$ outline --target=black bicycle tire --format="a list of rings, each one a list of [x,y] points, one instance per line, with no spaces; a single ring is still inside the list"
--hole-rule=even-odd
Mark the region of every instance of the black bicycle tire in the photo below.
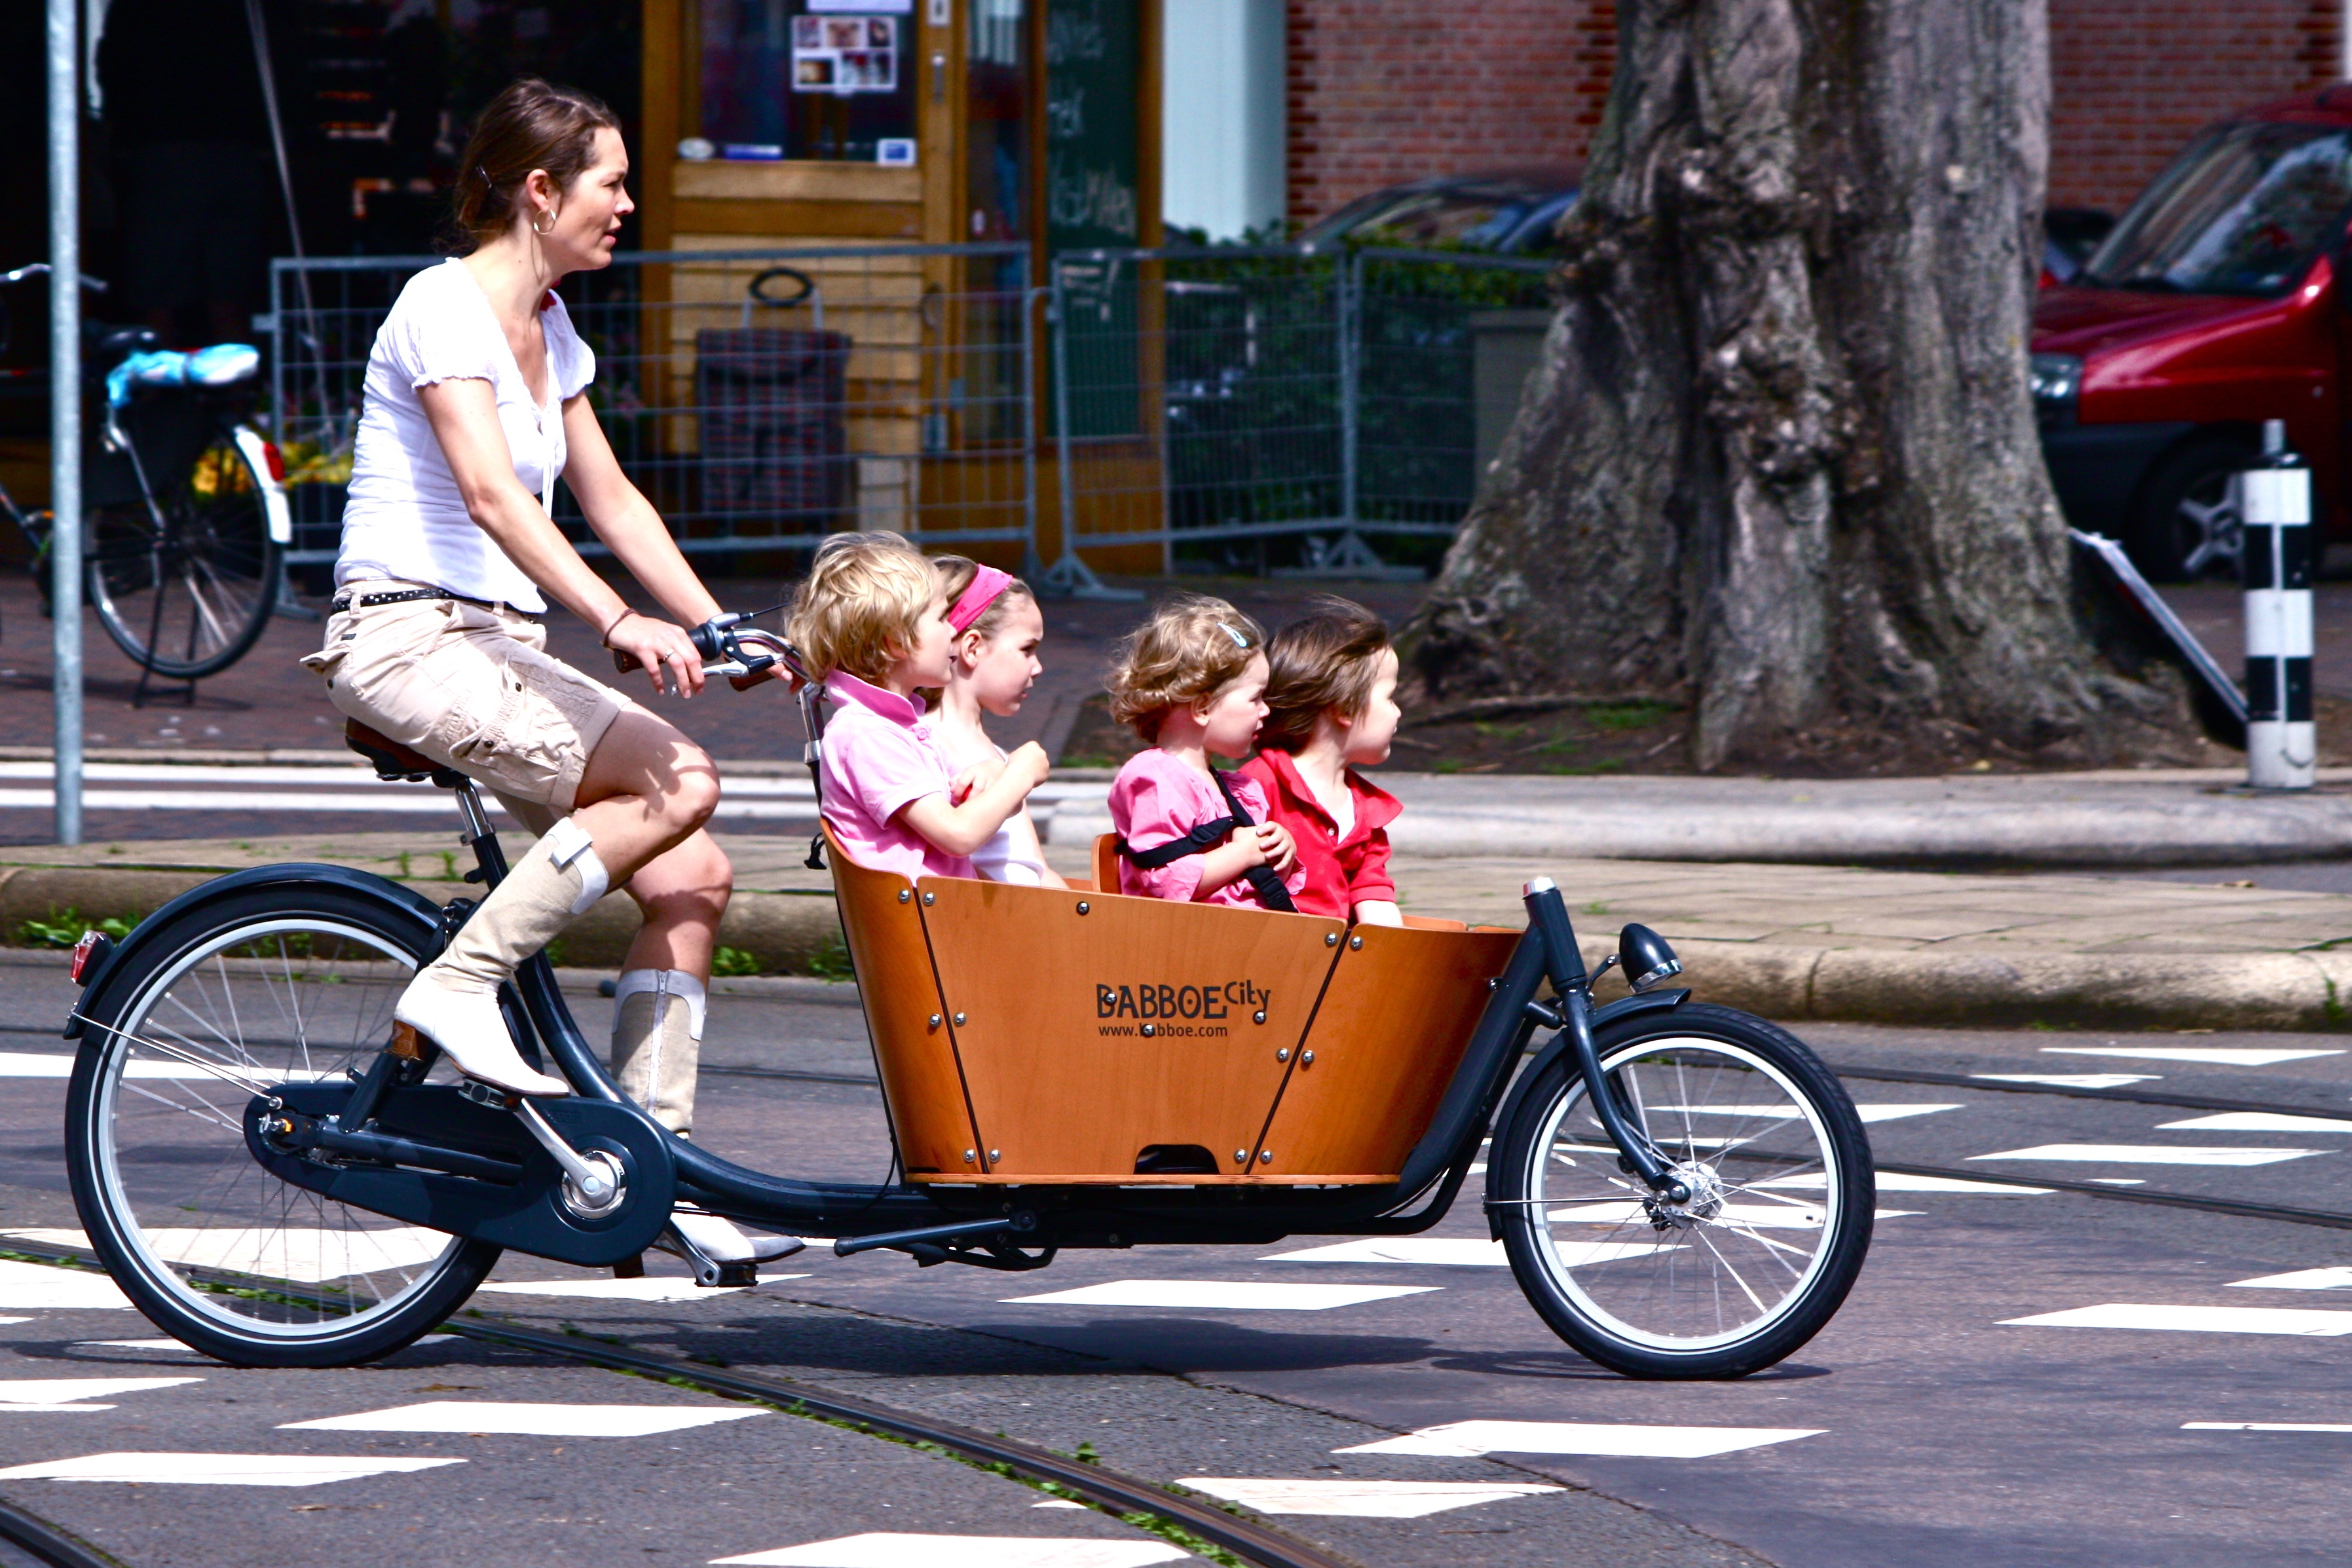
[[[173,917],[173,927],[152,934],[123,971],[109,977],[103,995],[84,998],[85,1033],[68,1089],[64,1137],[69,1184],[85,1234],[116,1284],[152,1322],[195,1350],[234,1365],[285,1369],[354,1365],[379,1360],[433,1331],[465,1304],[501,1256],[502,1248],[470,1241],[438,1264],[435,1279],[383,1317],[354,1324],[348,1331],[295,1338],[230,1332],[215,1319],[194,1314],[152,1277],[144,1258],[127,1239],[100,1176],[98,1141],[105,1136],[96,1104],[101,1072],[121,1041],[109,1031],[152,978],[188,952],[257,919],[314,916],[360,927],[422,963],[429,955],[416,929],[383,919],[380,907],[361,894],[331,886],[296,890],[279,886],[239,890],[192,904]]]
[[[1544,1152],[1533,1148],[1554,1103],[1576,1084],[1577,1069],[1567,1057],[1557,1058],[1521,1100],[1509,1126],[1498,1130],[1489,1158],[1500,1162],[1506,1202],[1499,1211],[1499,1225],[1512,1270],[1529,1303],[1559,1337],[1591,1360],[1626,1375],[1647,1379],[1734,1379],[1753,1374],[1783,1360],[1819,1333],[1843,1303],[1867,1255],[1875,1198],[1871,1154],[1860,1118],[1842,1084],[1802,1042],[1767,1021],[1725,1007],[1696,1003],[1660,1015],[1638,1015],[1602,1027],[1595,1039],[1604,1063],[1628,1048],[1658,1039],[1721,1037],[1771,1059],[1815,1103],[1841,1163],[1847,1194],[1828,1262],[1807,1286],[1798,1304],[1748,1338],[1702,1350],[1670,1352],[1629,1342],[1584,1314],[1557,1286],[1536,1247],[1532,1205],[1507,1200],[1526,1197],[1528,1163]]]
[[[103,579],[104,563],[96,548],[85,550],[84,594],[106,635],[125,656],[158,678],[192,681],[218,674],[242,658],[261,637],[274,612],[278,583],[283,568],[283,548],[269,533],[263,486],[265,477],[256,470],[247,451],[235,440],[233,427],[224,423],[217,428],[218,448],[229,451],[253,481],[252,502],[259,532],[258,592],[242,627],[218,649],[203,658],[175,659],[155,655],[137,630],[127,625]]]

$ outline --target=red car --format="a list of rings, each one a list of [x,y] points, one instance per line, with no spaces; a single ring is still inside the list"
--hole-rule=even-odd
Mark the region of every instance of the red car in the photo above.
[[[2121,539],[2147,575],[2165,582],[2234,571],[2239,533],[2227,478],[2252,463],[2264,418],[2284,418],[2291,444],[2312,466],[2319,521],[2329,538],[2349,534],[2340,361],[2352,342],[2352,300],[2336,280],[2352,260],[2352,84],[2267,105],[2208,128],[2146,189],[2073,279],[2041,292],[2032,343],[2032,384],[2045,456],[2063,508],[2074,526]]]

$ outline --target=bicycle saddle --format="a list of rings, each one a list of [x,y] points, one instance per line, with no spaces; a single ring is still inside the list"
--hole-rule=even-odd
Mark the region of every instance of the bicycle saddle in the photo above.
[[[89,344],[99,354],[110,356],[153,349],[160,340],[152,329],[135,326],[107,327],[94,323],[89,330]]]
[[[464,782],[463,775],[442,765],[355,719],[347,719],[345,733],[347,746],[371,763],[380,779],[389,782],[421,782],[428,780],[442,788],[455,788]]]
[[[134,388],[143,386],[224,386],[252,379],[259,371],[259,350],[246,344],[224,343],[184,353],[173,351],[141,350],[131,353],[108,373],[106,385],[110,405],[120,408],[129,401]]]

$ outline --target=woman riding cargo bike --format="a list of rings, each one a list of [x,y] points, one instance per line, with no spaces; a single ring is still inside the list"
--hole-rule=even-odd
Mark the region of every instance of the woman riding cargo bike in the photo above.
[[[678,1250],[704,1285],[750,1281],[760,1255],[823,1234],[839,1256],[893,1249],[921,1262],[1033,1271],[1066,1248],[1269,1244],[1289,1235],[1402,1236],[1436,1226],[1483,1160],[1483,1212],[1532,1305],[1577,1350],[1633,1376],[1737,1377],[1774,1363],[1822,1329],[1850,1290],[1867,1248],[1874,1197],[1868,1145],[1846,1093],[1804,1046],[1776,1026],[1664,987],[1680,966],[1655,933],[1630,925],[1599,971],[1587,969],[1559,890],[1542,878],[1526,887],[1524,931],[1415,918],[1377,926],[1307,914],[889,870],[829,856],[898,1163],[884,1184],[803,1179],[740,1166],[684,1138],[676,1064],[688,1062],[727,866],[700,827],[717,795],[712,765],[665,723],[540,651],[539,587],[583,615],[617,652],[685,689],[805,670],[784,640],[720,614],[613,462],[583,398],[587,362],[542,280],[598,260],[625,204],[617,137],[576,97],[523,83],[496,104],[588,129],[594,154],[565,163],[562,138],[474,166],[467,210],[496,226],[470,256],[412,284],[401,305],[437,299],[479,330],[467,348],[394,311],[370,371],[370,418],[411,458],[420,495],[400,505],[354,475],[339,609],[319,662],[380,773],[451,788],[488,893],[444,910],[383,877],[323,864],[256,868],[184,894],[118,943],[85,939],[66,1142],[76,1201],[95,1250],[141,1310],[189,1345],[240,1365],[347,1365],[391,1353],[455,1312],[507,1249],[583,1268],[625,1267],[654,1244]],[[612,1072],[575,1025],[541,949],[606,886],[625,884],[646,911],[616,1041]],[[529,492],[562,468],[600,537],[691,631],[631,615],[563,543]],[[1104,995],[1216,998],[1217,1025],[1105,1026]],[[478,779],[536,837],[510,865],[485,815]],[[1594,984],[1615,965],[1634,993],[1602,1005]],[[811,734],[823,729],[819,689],[801,684]],[[446,457],[446,487],[425,485],[435,448]]]
[[[500,1023],[499,994],[515,968],[613,889],[625,889],[645,913],[618,987],[612,1068],[666,1129],[690,1129],[698,1052],[715,936],[732,884],[727,859],[702,828],[719,795],[713,764],[674,727],[628,698],[547,655],[541,615],[552,596],[648,669],[654,691],[701,688],[700,658],[682,627],[631,610],[551,521],[552,486],[561,474],[601,541],[656,598],[688,625],[719,612],[653,508],[620,470],[586,395],[595,364],[552,287],[569,273],[607,267],[630,202],[625,153],[612,112],[587,96],[527,79],[506,89],[479,117],[464,159],[456,216],[466,253],[411,279],[378,333],[370,360],[325,647],[304,662],[325,678],[329,700],[382,749],[404,748],[484,784],[539,841],[403,995],[394,1013],[475,1079],[514,1094],[564,1094],[567,1087],[523,1062]],[[723,1223],[688,1213],[677,1223],[730,1260],[791,1250],[783,1237],[755,1244]]]

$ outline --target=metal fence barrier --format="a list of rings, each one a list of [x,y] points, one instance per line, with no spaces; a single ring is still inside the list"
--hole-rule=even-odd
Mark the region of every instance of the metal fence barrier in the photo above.
[[[1310,569],[1377,570],[1384,564],[1363,537],[1449,539],[1473,500],[1479,470],[1500,444],[1549,321],[1548,260],[1371,248],[1318,253],[1291,247],[1068,252],[1051,261],[1053,419],[1061,515],[1076,520],[1064,537],[1064,571],[1075,550],[1112,545],[1204,546],[1225,567],[1265,567],[1266,540],[1303,534],[1296,563]]]
[[[828,533],[852,528],[894,529],[932,548],[1016,541],[1034,560],[1036,531],[1036,371],[1026,248],[1016,244],[799,247],[617,255],[609,269],[572,275],[562,289],[570,316],[598,358],[590,396],[621,463],[691,553],[807,549]],[[295,565],[334,559],[367,359],[380,322],[406,280],[437,257],[274,259],[271,277],[272,392],[295,500]],[[554,517],[574,539],[595,550],[572,499],[559,487]]]
[[[1053,258],[1045,288],[1031,289],[1026,247],[1016,244],[796,247],[617,255],[612,268],[565,280],[566,309],[599,359],[590,395],[621,463],[692,553],[801,550],[844,528],[891,528],[932,549],[1013,542],[1037,572],[1042,461],[1060,544],[1043,585],[1078,590],[1094,583],[1080,551],[1141,545],[1234,569],[1381,570],[1367,535],[1394,556],[1433,557],[1457,526],[1513,413],[1549,317],[1546,260],[1382,249],[1313,253],[1294,247],[1071,252]],[[295,500],[295,565],[333,560],[367,359],[380,321],[407,279],[437,258],[277,258],[271,275],[272,395]],[[596,549],[570,496],[559,488],[555,517],[583,547]],[[1035,338],[1041,316],[1052,324],[1045,363]]]

